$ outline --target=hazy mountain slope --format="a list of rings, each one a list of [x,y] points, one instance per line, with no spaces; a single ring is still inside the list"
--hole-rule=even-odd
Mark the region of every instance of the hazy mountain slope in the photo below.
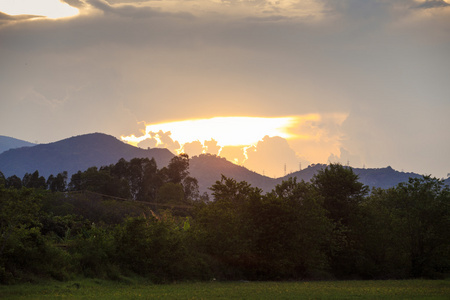
[[[198,157],[193,157],[190,166],[191,176],[196,177],[199,181],[200,191],[204,193],[216,180],[220,180],[221,173],[238,181],[245,180],[253,186],[257,186],[266,192],[270,191],[278,184],[290,177],[296,177],[298,181],[303,180],[308,182],[318,171],[328,166],[324,164],[313,164],[300,171],[289,174],[284,177],[275,179],[260,175],[245,168],[234,164],[222,158],[209,155],[201,155]],[[400,172],[389,167],[383,168],[379,168],[367,169],[353,168],[353,170],[359,177],[359,181],[371,188],[373,187],[388,188],[395,186],[401,182],[407,182],[410,177],[416,178],[423,176],[419,174]],[[448,184],[450,179],[445,182]]]
[[[377,187],[385,189],[392,187],[402,182],[407,182],[410,177],[415,178],[423,177],[421,175],[416,173],[406,172],[402,172],[395,170],[389,166],[385,168],[361,169],[353,169],[355,173],[359,175],[359,181],[371,187]]]
[[[65,139],[57,142],[7,150],[0,154],[0,170],[7,176],[15,175],[22,177],[26,172],[30,173],[39,170],[40,174],[47,177],[51,174],[56,174],[63,171],[67,171],[71,174],[80,170],[84,170],[92,166],[98,167],[115,163],[121,158],[129,160],[135,157],[154,157],[159,168],[167,165],[173,155],[169,150],[155,148],[146,150],[128,145],[113,137],[105,134],[95,133]],[[290,177],[295,177],[299,180],[309,181],[317,171],[325,167],[325,164],[316,164],[302,170],[277,179],[264,176],[232,163],[223,158],[207,154],[191,158],[190,165],[190,172],[192,176],[198,179],[201,193],[207,191],[216,181],[221,179],[221,174],[239,181],[246,181],[252,185],[261,188],[265,192],[271,191],[275,186]],[[358,175],[361,182],[371,187],[390,188],[401,182],[407,181],[409,177],[420,177],[420,174],[399,172],[390,167],[374,169],[363,169],[353,168],[354,172]],[[446,184],[450,184],[450,179],[446,179]]]
[[[221,174],[239,181],[245,181],[249,183],[253,186],[259,187],[266,191],[270,191],[275,184],[275,179],[270,178],[251,171],[241,166],[234,164],[223,158],[214,155],[204,154],[203,155],[197,156],[191,158],[189,172],[190,170],[190,176],[197,178],[199,182],[199,188],[202,193],[208,190],[216,181],[221,179]]]
[[[384,189],[392,187],[396,185],[401,182],[407,182],[410,177],[417,178],[423,176],[415,173],[408,173],[397,171],[388,166],[384,168],[352,168],[355,174],[359,175],[359,181],[371,188],[374,187],[379,187]],[[326,164],[315,164],[317,165],[312,165],[305,169],[288,175],[284,177],[277,180],[277,184],[286,179],[290,177],[297,177],[297,180],[302,180],[309,181],[313,176],[316,172],[326,167]]]
[[[55,175],[60,172],[66,171],[70,174],[77,172],[79,170],[84,170],[92,166],[98,167],[115,163],[121,158],[129,160],[135,157],[146,157],[150,158],[154,157],[159,168],[167,165],[170,160],[174,155],[168,150],[155,148],[146,150],[126,144],[112,136],[100,133],[94,133],[69,138],[57,142],[46,144],[40,144],[35,146],[8,150],[0,154],[0,170],[7,176],[16,175],[21,177],[27,172],[29,173],[38,170],[41,175],[47,177],[51,174]]]
[[[34,146],[35,144],[22,140],[21,140],[14,138],[0,135],[0,153],[1,153],[10,149],[14,149],[17,148]]]

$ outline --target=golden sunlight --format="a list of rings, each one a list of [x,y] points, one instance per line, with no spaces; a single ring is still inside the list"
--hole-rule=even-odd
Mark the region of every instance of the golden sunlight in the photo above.
[[[58,0],[38,0],[40,1],[32,0],[2,0],[0,3],[0,11],[7,14],[12,15],[34,15],[47,17],[53,19],[75,16],[79,13],[79,10],[69,5]]]
[[[177,141],[182,145],[189,142],[198,141],[202,142],[214,139],[221,146],[247,146],[255,144],[265,136],[277,136],[288,139],[300,137],[293,133],[293,128],[299,123],[309,120],[317,120],[321,117],[316,114],[301,116],[279,117],[216,117],[208,119],[197,119],[146,125],[145,136],[137,137],[133,135],[120,138],[130,144],[136,145],[148,138],[153,138],[158,139],[157,132],[171,132],[170,136],[172,140]]]
[[[349,115],[342,113],[329,113],[327,114],[311,114],[296,116],[274,117],[216,117],[208,119],[195,119],[151,124],[147,124],[141,136],[130,135],[121,137],[122,140],[132,145],[144,148],[152,148],[157,147],[166,148],[177,154],[184,152],[191,156],[195,156],[204,153],[216,154],[230,161],[258,172],[279,176],[288,170],[295,170],[299,168],[299,163],[307,164],[312,161],[325,163],[331,153],[339,153],[342,139],[339,128]]]

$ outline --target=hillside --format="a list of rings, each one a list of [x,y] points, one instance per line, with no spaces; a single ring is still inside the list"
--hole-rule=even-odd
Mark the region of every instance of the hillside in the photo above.
[[[408,172],[410,173],[396,171],[389,166],[384,168],[352,168],[355,174],[359,175],[359,181],[371,188],[376,187],[386,189],[394,186],[401,182],[406,182],[410,177],[417,178],[423,176],[415,173]],[[305,169],[288,175],[282,178],[276,179],[276,184],[278,184],[290,177],[297,177],[297,180],[302,180],[309,181],[313,176],[316,172],[326,167],[326,164],[316,164],[312,165]]]
[[[216,181],[221,179],[221,174],[239,181],[245,181],[254,186],[262,188],[265,192],[270,191],[275,184],[275,179],[270,178],[249,170],[244,167],[232,163],[224,158],[208,154],[204,154],[192,157],[190,161],[190,175],[198,179],[199,183],[199,188],[202,193],[208,191],[208,188],[212,186]]]
[[[63,171],[73,174],[79,170],[83,171],[92,166],[98,167],[115,163],[121,158],[129,160],[135,157],[154,157],[159,168],[165,167],[173,156],[169,150],[160,148],[142,149],[124,143],[112,136],[100,133],[94,133],[69,138],[57,142],[13,149],[8,150],[0,154],[0,170],[5,176],[18,175],[21,179],[26,172],[31,173],[38,169],[40,174],[47,178],[50,174],[56,174]],[[261,188],[265,192],[271,191],[275,186],[290,177],[295,177],[299,180],[309,181],[317,171],[325,167],[325,164],[313,164],[302,170],[277,179],[264,176],[232,163],[223,158],[208,154],[204,154],[190,158],[190,174],[198,180],[201,193],[206,192],[216,181],[221,179],[221,174],[239,181],[245,181],[254,186]],[[409,177],[420,177],[420,174],[400,172],[389,167],[383,168],[364,169],[354,168],[354,172],[359,175],[360,181],[370,187],[390,188],[401,182],[407,181]],[[446,179],[446,184],[450,184],[450,179]]]
[[[41,144],[30,147],[11,149],[0,154],[0,170],[7,176],[16,175],[21,178],[26,172],[30,173],[38,170],[40,174],[47,178],[51,174],[56,174],[63,171],[67,171],[70,175],[80,170],[84,170],[92,166],[98,167],[115,163],[121,158],[129,160],[135,157],[146,157],[150,158],[154,157],[159,168],[167,165],[173,155],[169,150],[165,149],[154,148],[145,150],[126,144],[112,136],[100,133],[94,133],[69,138],[57,142],[46,144]]]
[[[10,149],[14,149],[17,148],[34,146],[35,144],[29,142],[14,138],[0,135],[0,153],[1,153]]]
[[[190,175],[198,179],[200,190],[203,194],[216,180],[220,180],[222,174],[228,177],[234,178],[238,181],[246,181],[252,185],[260,188],[265,192],[269,192],[278,184],[290,177],[296,177],[298,182],[302,180],[308,182],[320,170],[327,166],[324,164],[313,164],[300,171],[292,173],[280,178],[270,178],[251,171],[241,166],[236,165],[220,157],[212,155],[201,155],[191,159],[190,166]],[[409,177],[417,178],[423,176],[419,174],[401,172],[394,170],[390,166],[383,168],[374,168],[370,169],[354,168],[352,169],[359,177],[359,181],[371,188],[376,187],[385,188],[389,188],[394,186],[401,182],[407,182]],[[446,179],[446,184],[450,184],[450,179]]]

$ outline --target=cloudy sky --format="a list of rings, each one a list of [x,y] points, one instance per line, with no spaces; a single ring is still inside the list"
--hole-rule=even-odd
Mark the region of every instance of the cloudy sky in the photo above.
[[[271,177],[284,175],[284,165],[288,173],[311,163],[341,162],[356,167],[384,167],[390,165],[395,169],[447,178],[450,168],[450,1],[436,0],[306,0],[302,1],[228,0],[171,0],[149,1],[117,0],[0,0],[0,134],[33,142],[46,143],[85,133],[101,132],[129,140],[134,136],[134,143],[142,147],[166,146],[173,151],[184,151],[193,156],[205,151],[217,154]],[[218,133],[227,128],[229,137],[236,137],[234,144],[222,137],[202,134],[203,127]],[[237,140],[264,127],[260,124],[275,126],[244,141]],[[222,127],[210,120],[221,120]]]

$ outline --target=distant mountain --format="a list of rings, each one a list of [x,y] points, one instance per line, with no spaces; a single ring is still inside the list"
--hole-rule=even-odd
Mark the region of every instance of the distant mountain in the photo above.
[[[98,167],[116,163],[121,158],[128,160],[136,157],[145,158],[143,157],[154,158],[159,168],[165,167],[174,155],[167,149],[154,148],[145,150],[126,144],[112,136],[100,133],[94,133],[69,138],[57,142],[46,144],[41,144],[30,147],[11,149],[0,154],[0,171],[7,177],[13,175],[18,175],[21,179],[26,172],[30,173],[36,170],[46,178],[51,174],[55,175],[60,172],[67,171],[70,175],[80,170],[83,171],[90,167],[94,166]]]
[[[0,135],[0,153],[1,153],[7,150],[11,149],[34,146],[35,144],[25,141],[10,137]]]
[[[245,181],[249,183],[253,186],[262,188],[265,191],[270,191],[272,186],[275,186],[275,179],[264,176],[237,165],[229,161],[224,158],[208,154],[203,154],[199,156],[191,157],[189,170],[190,172],[190,176],[197,178],[199,182],[199,189],[201,193],[208,191],[208,188],[212,186],[216,181],[221,179],[222,174],[237,181]]]
[[[208,191],[209,187],[221,178],[221,174],[239,181],[246,181],[252,185],[260,188],[265,192],[269,192],[278,184],[290,177],[296,177],[298,182],[302,180],[309,182],[316,173],[327,166],[326,164],[313,164],[300,171],[292,173],[280,178],[270,178],[251,171],[241,166],[236,165],[223,158],[212,155],[201,155],[191,159],[190,166],[190,175],[198,179],[200,191],[203,192]],[[352,168],[355,173],[359,176],[359,181],[370,187],[379,187],[384,189],[393,187],[402,182],[407,182],[410,177],[415,178],[423,177],[420,174],[400,172],[395,170],[389,166],[384,168],[371,168],[373,169]],[[450,178],[445,181],[446,184],[450,184]]]
[[[370,187],[370,188],[375,187],[383,188],[384,189],[392,187],[402,182],[407,182],[410,177],[415,178],[423,177],[422,175],[414,173],[409,173],[401,172],[394,170],[390,166],[383,168],[352,168],[353,172],[359,176],[359,181],[364,184]],[[315,173],[327,166],[326,164],[315,164],[317,165],[312,165],[305,169],[288,175],[284,177],[277,180],[277,184],[286,179],[290,177],[297,177],[297,180],[302,180],[309,181],[313,177]]]
[[[46,178],[51,174],[55,175],[60,172],[67,171],[71,175],[79,170],[83,171],[92,166],[102,166],[114,164],[121,158],[128,160],[137,157],[155,158],[158,168],[166,167],[173,155],[169,150],[160,148],[142,149],[126,144],[112,136],[100,133],[94,133],[69,138],[57,142],[13,149],[8,150],[0,154],[0,170],[7,177],[17,174],[21,179],[26,172],[31,173],[37,170]],[[255,187],[259,187],[265,192],[269,192],[278,184],[290,177],[296,177],[298,181],[302,180],[309,181],[320,170],[324,168],[326,164],[314,164],[300,171],[276,179],[264,176],[232,163],[223,158],[208,153],[190,158],[190,175],[198,179],[201,193],[207,191],[216,181],[221,179],[221,174],[239,181],[245,181]],[[352,168],[359,177],[359,181],[370,187],[390,188],[401,182],[407,181],[409,177],[422,177],[418,174],[400,172],[388,167],[384,168],[370,169]],[[450,178],[444,182],[450,186]]]

